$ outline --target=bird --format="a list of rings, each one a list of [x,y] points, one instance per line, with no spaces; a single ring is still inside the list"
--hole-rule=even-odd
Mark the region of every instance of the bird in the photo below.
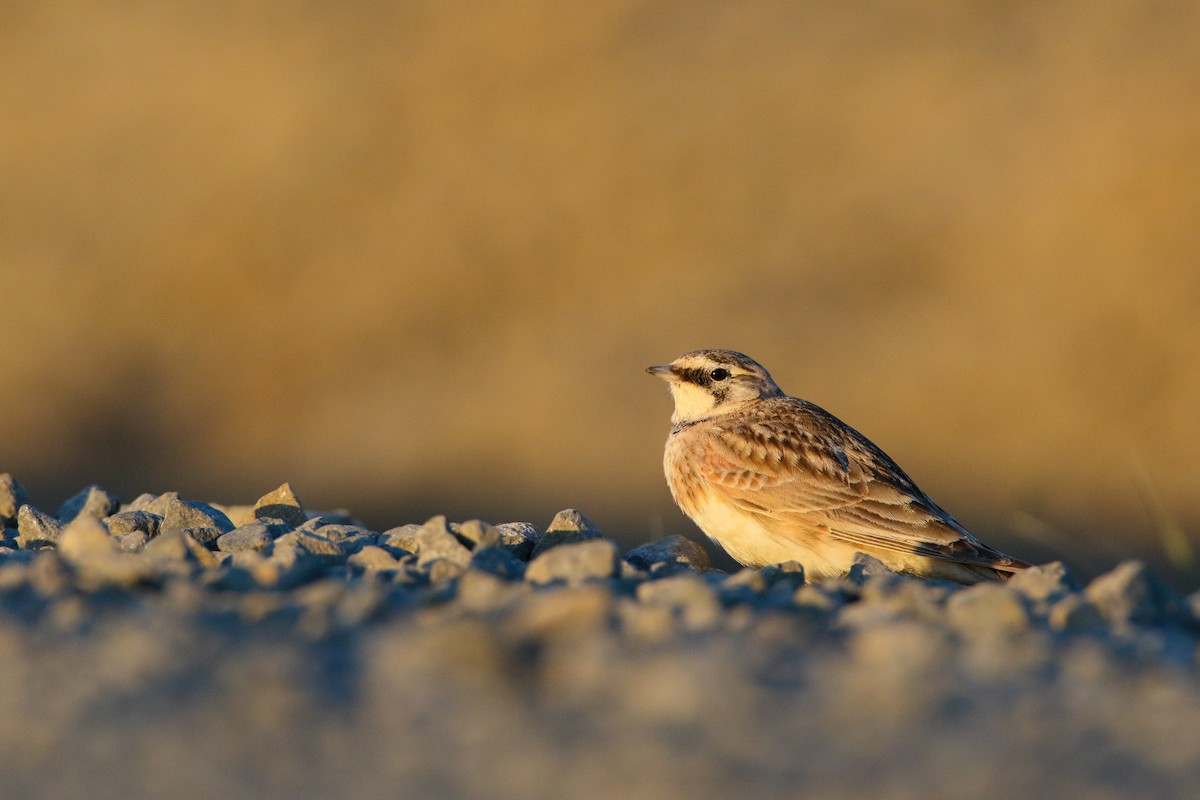
[[[707,349],[688,352],[668,364],[651,366],[646,371],[667,381],[675,405],[662,463],[675,504],[712,540],[743,566],[754,568],[791,561],[801,563],[807,579],[817,581],[847,576],[859,552],[875,557],[894,572],[964,584],[1004,580],[1031,565],[984,545],[925,494],[887,454],[862,434],[816,404],[785,394],[764,367],[744,354],[730,350]]]

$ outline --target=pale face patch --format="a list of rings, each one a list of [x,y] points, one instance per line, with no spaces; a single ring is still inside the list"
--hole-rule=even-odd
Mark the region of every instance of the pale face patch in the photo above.
[[[703,418],[712,414],[715,404],[713,395],[704,387],[690,383],[675,381],[670,384],[670,389],[675,405],[671,420],[673,424],[677,424]]]

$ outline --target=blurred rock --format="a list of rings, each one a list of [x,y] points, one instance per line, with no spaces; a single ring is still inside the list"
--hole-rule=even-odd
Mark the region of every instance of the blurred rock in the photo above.
[[[437,586],[446,584],[462,575],[466,572],[466,568],[462,563],[444,558],[436,558],[419,565],[425,570],[430,584]]]
[[[823,613],[834,613],[851,601],[850,597],[838,587],[819,584],[807,584],[796,589],[793,597],[793,601],[797,607],[808,609]]]
[[[595,584],[544,589],[531,593],[515,606],[505,625],[507,634],[519,640],[552,640],[573,639],[589,635],[609,624],[611,595],[606,587]]]
[[[18,510],[29,503],[28,494],[24,486],[9,473],[0,473],[0,527],[16,527]]]
[[[522,598],[528,597],[532,589],[530,584],[523,582],[515,582],[489,571],[477,569],[473,567],[459,577],[456,595],[456,603],[465,610],[480,613],[488,613],[504,610]]]
[[[19,508],[17,521],[18,543],[22,549],[31,549],[56,543],[65,524],[57,519],[41,512],[29,505],[24,505]]]
[[[711,565],[707,552],[697,543],[681,535],[676,534],[641,545],[625,554],[624,559],[640,569],[649,570],[654,566],[660,564],[676,565],[701,571],[709,569]]]
[[[1086,597],[1110,623],[1150,625],[1191,620],[1183,600],[1156,574],[1142,562],[1134,560],[1123,562],[1111,571],[1094,579],[1085,590]]]
[[[263,559],[252,570],[254,581],[263,588],[285,591],[299,587],[320,577],[331,564],[336,563],[334,555],[311,552],[304,544],[278,541],[273,544],[270,556]],[[252,554],[240,552],[239,556]]]
[[[718,595],[726,605],[732,605],[740,603],[756,603],[766,593],[768,586],[761,570],[747,567],[726,576],[718,586]]]
[[[74,568],[76,585],[85,590],[92,591],[104,588],[132,589],[155,580],[160,573],[155,563],[132,553],[122,551],[119,542],[111,536],[101,520],[89,513],[79,513],[63,530],[57,549],[62,559]],[[144,537],[144,532],[136,532]]]
[[[307,515],[302,504],[292,489],[289,483],[284,483],[282,486],[260,498],[255,504],[253,514],[256,519],[277,519],[294,527],[299,527],[307,522]]]
[[[530,556],[535,559],[543,553],[557,546],[601,538],[603,533],[592,521],[576,509],[568,509],[558,512],[545,532],[537,541]]]
[[[62,560],[56,552],[50,551],[39,552],[30,565],[29,574],[30,587],[38,594],[46,598],[56,597],[64,594],[69,584],[69,577]]]
[[[805,584],[806,580],[805,572],[802,564],[795,561],[783,562],[785,563],[764,566],[758,571],[766,588],[771,588],[782,583],[791,591]],[[864,573],[860,573],[860,578]]]
[[[525,579],[535,584],[547,584],[557,582],[576,584],[590,580],[610,578],[618,573],[619,549],[612,541],[601,539],[589,539],[570,543],[560,543],[536,556],[537,550],[525,573]]]
[[[114,537],[116,540],[120,549],[125,552],[141,552],[148,542],[150,537],[143,530],[133,530]]]
[[[665,603],[651,605],[628,598],[620,598],[616,608],[616,614],[623,633],[633,641],[641,643],[660,643],[666,641],[677,631],[677,609]]]
[[[96,555],[117,553],[119,549],[117,544],[102,521],[92,514],[80,514],[63,528],[57,544],[58,553],[66,561],[77,562]]]
[[[1066,596],[1083,588],[1068,567],[1061,560],[1050,563],[1034,566],[1016,573],[1007,582],[1008,586],[1033,602],[1040,604],[1053,604]]]
[[[361,548],[348,557],[347,564],[365,570],[394,570],[399,568],[400,563],[392,554],[382,548],[370,544]]]
[[[980,583],[953,591],[946,604],[946,613],[949,623],[959,634],[967,637],[992,635],[996,634],[1013,635],[1028,631],[1031,623],[1030,616],[1020,594],[1005,584],[989,583]]]
[[[450,530],[462,544],[470,549],[475,549],[480,546],[497,546],[499,542],[499,532],[490,524],[473,518],[462,523],[449,523]]]
[[[527,564],[504,547],[486,547],[476,551],[472,556],[470,563],[471,570],[486,572],[506,580],[521,580],[525,576]]]
[[[157,537],[148,542],[140,555],[148,561],[155,563],[170,573],[186,576],[192,574],[193,568],[202,569],[215,569],[219,564],[219,560],[206,546],[194,538],[188,530],[184,529],[163,530]]]
[[[69,522],[81,514],[86,514],[99,518],[104,518],[116,512],[120,506],[120,501],[116,496],[97,485],[92,485],[67,500],[58,508],[57,517],[64,522]]]
[[[644,582],[638,585],[636,595],[639,601],[648,605],[668,607],[686,631],[704,630],[714,627],[721,618],[722,609],[715,590],[703,578],[695,574],[680,574],[675,576]]]
[[[1047,613],[1047,621],[1051,629],[1062,632],[1075,632],[1097,630],[1107,627],[1105,617],[1095,603],[1089,600],[1082,593],[1072,593],[1061,598],[1050,606]]]

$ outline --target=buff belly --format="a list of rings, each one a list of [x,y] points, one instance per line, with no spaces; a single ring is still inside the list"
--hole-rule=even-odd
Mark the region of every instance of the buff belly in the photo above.
[[[760,518],[745,512],[719,499],[711,497],[693,504],[684,510],[703,532],[738,562],[751,568],[791,561],[801,562],[809,579],[817,580],[845,575],[854,561],[854,549],[844,544],[820,541],[820,533],[800,530],[784,532],[768,528]]]

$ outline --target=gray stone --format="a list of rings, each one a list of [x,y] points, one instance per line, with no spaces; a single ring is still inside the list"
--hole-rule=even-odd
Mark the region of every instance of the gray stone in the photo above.
[[[130,510],[110,515],[106,520],[110,535],[121,536],[136,531],[144,532],[148,538],[153,538],[158,534],[162,519],[158,516],[144,510]]]
[[[0,473],[0,527],[16,527],[18,510],[29,503],[28,494],[24,486],[9,473]]]
[[[313,532],[331,541],[337,542],[348,552],[354,552],[368,544],[374,544],[378,537],[376,533],[362,526],[343,523],[328,523],[311,529],[304,525],[299,529]]]
[[[1030,627],[1030,615],[1021,595],[1006,585],[994,583],[980,583],[951,593],[946,605],[947,618],[952,627],[964,636],[973,636],[997,634],[1014,635],[1028,631]]]
[[[1177,622],[1191,619],[1184,601],[1156,574],[1140,561],[1132,560],[1123,562],[1111,571],[1094,579],[1084,592],[1086,596],[1110,623],[1150,625],[1168,622]]]
[[[604,539],[592,539],[566,544],[560,544],[534,557],[526,569],[525,578],[535,584],[547,584],[557,582],[575,584],[590,580],[611,578],[618,573],[619,551],[615,543]]]
[[[493,526],[494,530],[499,532],[501,546],[523,561],[528,561],[532,556],[533,550],[542,535],[542,531],[534,523],[524,522],[508,522]]]
[[[888,580],[899,574],[889,568],[879,559],[866,553],[857,552],[846,579],[852,584],[861,587],[873,579]]]
[[[470,561],[471,553],[451,532],[444,516],[435,516],[421,526],[407,525],[381,533],[380,540],[389,546],[402,549],[417,555],[419,564],[423,567],[427,563],[437,559],[445,559],[461,565],[465,567]]]
[[[154,513],[152,509],[160,497],[149,493],[142,493],[123,508],[122,511],[150,511]],[[177,493],[171,493],[171,496],[178,497]],[[161,513],[156,515],[161,517]]]
[[[86,514],[103,519],[116,512],[120,506],[120,501],[116,496],[97,485],[91,485],[67,500],[58,508],[57,517],[64,522],[69,522],[82,514]]]
[[[465,546],[476,551],[487,548],[503,548],[522,561],[527,561],[530,557],[537,541],[541,534],[537,527],[529,523],[516,522],[493,525],[477,520],[469,520],[460,524],[451,526],[453,532]]]
[[[207,546],[215,547],[215,542],[221,535],[234,529],[234,525],[225,514],[207,503],[181,500],[174,492],[159,497],[146,509],[161,516],[160,534],[172,531],[186,531],[197,541]]]
[[[408,523],[387,530],[379,534],[378,541],[380,545],[396,551],[401,551],[406,553],[415,554],[415,551],[407,548],[419,546],[418,535],[422,530],[424,526],[419,524]]]
[[[649,570],[658,564],[677,565],[701,571],[709,569],[710,561],[707,553],[702,546],[683,536],[676,534],[643,544],[625,554],[624,559],[640,569]]]
[[[531,558],[535,559],[547,551],[558,546],[601,538],[603,534],[595,524],[579,511],[575,509],[565,509],[556,515],[544,534],[538,539],[531,553]]]
[[[27,504],[20,507],[17,517],[18,541],[22,549],[29,549],[41,546],[51,545],[57,542],[65,524],[56,518],[39,511]]]
[[[1082,586],[1067,566],[1060,560],[1016,572],[1006,584],[1032,602],[1039,604],[1053,604],[1067,595],[1080,590]]]
[[[494,526],[480,520],[473,519],[460,523],[449,523],[448,526],[452,533],[466,548],[474,550],[481,545],[485,547],[499,545],[499,533],[494,530]]]
[[[350,525],[358,527],[365,527],[363,522],[357,519],[347,509],[335,509],[318,512],[307,511],[308,519],[303,525],[308,526],[319,527],[332,524],[343,525]]]
[[[375,546],[379,543],[380,535],[360,525],[341,523],[327,523],[316,527],[303,526],[297,530],[308,533],[313,533],[337,544],[341,551],[347,555],[355,553],[367,546]]]
[[[255,504],[253,515],[255,519],[278,519],[294,527],[304,525],[307,520],[307,515],[302,504],[288,482],[275,490],[261,497]]]
[[[252,572],[255,582],[264,588],[283,590],[292,589],[310,582],[321,576],[332,562],[331,556],[313,553],[304,545],[277,541],[273,546],[271,555],[263,560]],[[238,556],[247,555],[239,552]]]
[[[276,546],[281,545],[295,545],[303,548],[311,554],[324,557],[335,563],[345,562],[346,552],[336,543],[316,532],[294,530],[278,537],[275,541]]]
[[[526,570],[526,563],[503,547],[486,547],[475,552],[472,556],[470,563],[470,569],[490,573],[506,580],[520,580],[524,577]]]
[[[223,552],[235,552],[247,550],[261,551],[268,548],[282,532],[277,527],[257,519],[255,521],[242,525],[227,533],[222,534],[216,541],[217,549]]]

